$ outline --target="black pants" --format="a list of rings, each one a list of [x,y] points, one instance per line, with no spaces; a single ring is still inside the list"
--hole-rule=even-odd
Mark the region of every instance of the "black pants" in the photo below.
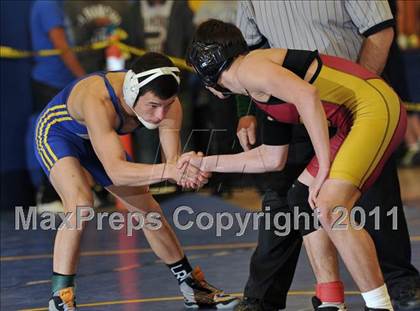
[[[366,217],[366,224],[365,228],[371,235],[375,244],[381,268],[392,299],[395,286],[411,278],[419,278],[419,273],[411,263],[411,246],[405,217],[402,205],[395,159],[392,157],[385,166],[377,182],[363,196],[357,203],[368,212],[378,205],[380,206],[380,230],[375,230],[374,217]],[[285,308],[287,291],[289,290],[301,248],[302,240],[298,232],[292,231],[288,236],[278,237],[273,230],[264,230],[264,226],[259,226],[258,245],[251,258],[249,278],[244,291],[244,296],[262,300],[267,310],[273,310]],[[263,207],[269,205],[279,211],[287,211],[288,207],[285,202],[286,194],[284,188],[274,191],[269,189],[264,196],[262,203]],[[306,153],[306,159],[310,153],[309,146],[301,143],[299,148],[291,146],[289,153],[288,173],[287,178],[298,178],[298,173],[289,171],[291,166],[298,168],[302,165],[302,155]],[[392,216],[387,216],[387,212],[392,210],[393,206],[397,206],[397,221],[394,225]],[[279,179],[284,179],[285,175],[276,174],[270,182],[279,184]],[[289,179],[282,185],[291,184]],[[397,225],[397,230],[393,230],[393,226]]]
[[[411,263],[411,247],[409,235],[400,192],[400,187],[397,172],[397,167],[394,155],[387,163],[378,179],[373,186],[360,199],[357,204],[365,209],[367,213],[373,210],[376,206],[380,206],[380,213],[379,230],[374,229],[375,224],[374,217],[366,217],[366,224],[365,228],[371,236],[376,247],[379,263],[392,298],[395,286],[402,282],[407,278],[414,277],[419,278],[419,272]],[[386,215],[391,212],[394,207],[397,209],[396,218]]]
[[[259,227],[258,244],[251,258],[249,278],[244,291],[244,296],[261,300],[264,305],[264,310],[275,310],[285,308],[287,294],[291,285],[302,244],[302,238],[299,231],[292,231],[287,235],[276,235],[273,225],[271,230],[265,230],[265,217],[260,219]],[[314,154],[313,149],[303,126],[294,126],[293,131],[293,143],[289,147],[288,159],[284,170],[280,172],[254,175],[259,189],[265,191],[262,202],[262,210],[270,206],[270,223],[273,224],[274,216],[278,212],[290,214],[290,220],[293,224],[292,214],[287,203],[287,192],[295,180],[303,170]],[[265,116],[257,110],[258,125]]]
[[[265,217],[259,219],[259,227],[258,244],[251,258],[250,271],[249,277],[244,292],[244,297],[250,297],[260,299],[264,306],[264,310],[271,310],[284,309],[286,306],[286,297],[291,285],[302,245],[302,238],[299,231],[292,230],[288,235],[277,236],[273,230],[264,230],[265,226]],[[264,194],[262,202],[262,208],[270,207],[270,224],[273,224],[273,218],[276,213],[290,213],[287,203],[286,197],[281,197],[278,192],[270,189]]]

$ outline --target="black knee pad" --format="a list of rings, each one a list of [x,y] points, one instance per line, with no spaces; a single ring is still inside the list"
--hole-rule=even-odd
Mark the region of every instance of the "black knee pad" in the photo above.
[[[301,232],[302,236],[313,232],[317,230],[320,226],[319,222],[315,216],[316,212],[311,207],[308,202],[309,190],[308,186],[296,180],[291,187],[288,192],[287,197],[288,205],[292,212],[293,218],[293,222],[292,224],[296,230],[297,225],[300,232]]]

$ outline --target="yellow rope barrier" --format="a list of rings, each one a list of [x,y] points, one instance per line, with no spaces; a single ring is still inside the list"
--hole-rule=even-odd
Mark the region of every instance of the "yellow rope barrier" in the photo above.
[[[123,32],[119,32],[117,36],[110,39],[96,42],[89,45],[73,47],[68,49],[76,53],[91,50],[97,50],[104,49],[112,45],[117,45],[123,52],[132,54],[137,56],[141,56],[147,52],[146,50],[137,48],[126,44],[119,41],[126,39],[127,35]],[[5,58],[18,59],[39,56],[46,57],[59,55],[66,51],[55,49],[50,50],[28,51],[15,49],[7,46],[0,46],[0,58]],[[191,67],[187,65],[184,59],[168,56],[178,68],[188,71],[192,71]],[[408,111],[420,112],[420,103],[407,103],[406,101],[405,106]]]
[[[115,43],[119,46],[122,51],[130,53],[137,56],[141,56],[147,52],[146,50],[127,45],[121,42],[119,42]],[[185,60],[183,59],[170,56],[168,56],[176,66],[183,70],[192,71],[192,68],[186,64]]]
[[[52,56],[56,56],[70,50],[77,53],[89,50],[98,50],[103,49],[119,41],[116,40],[106,40],[102,41],[99,41],[89,45],[69,48],[68,50],[61,50],[57,49],[45,50],[31,51],[19,50],[6,46],[0,46],[0,58],[10,58],[14,59],[19,58],[24,58],[40,56],[45,57]]]
[[[123,52],[132,54],[137,56],[141,56],[147,52],[146,50],[137,48],[126,44],[119,41],[127,38],[127,34],[123,32],[120,32],[115,35],[113,35],[110,39],[96,42],[88,45],[72,47],[67,50],[61,50],[57,49],[45,50],[32,51],[20,50],[7,46],[0,46],[0,58],[7,58],[16,59],[41,56],[41,57],[56,56],[70,50],[76,53],[92,50],[99,50],[104,49],[112,45],[117,45]],[[187,65],[184,59],[168,56],[173,62],[176,66],[183,70],[192,71],[191,67]]]

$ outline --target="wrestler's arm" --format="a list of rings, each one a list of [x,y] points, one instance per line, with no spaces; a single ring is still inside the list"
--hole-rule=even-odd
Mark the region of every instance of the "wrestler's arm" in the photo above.
[[[169,179],[177,181],[181,178],[175,165],[171,164],[149,164],[133,163],[126,160],[125,152],[118,135],[114,129],[115,117],[115,111],[109,108],[113,106],[105,101],[92,97],[84,100],[90,104],[83,105],[83,115],[91,142],[96,154],[103,165],[108,175],[115,185],[137,186],[154,184]]]
[[[206,171],[212,172],[235,173],[260,173],[283,170],[287,159],[288,149],[288,145],[275,146],[265,145],[264,144],[253,149],[236,154],[218,155],[209,156],[202,158],[201,162],[189,162],[196,166],[200,163],[200,169]],[[200,161],[198,156],[195,161]]]
[[[180,132],[182,124],[182,117],[183,117],[181,104],[178,98],[172,103],[164,120],[160,123],[159,128],[159,137],[164,158],[163,160],[168,163],[175,163],[179,157],[181,153]]]
[[[329,144],[328,125],[325,113],[321,103],[317,89],[314,86],[300,78],[292,72],[268,60],[260,60],[257,62],[248,62],[239,68],[238,74],[244,87],[249,91],[261,92],[272,95],[289,103],[293,103],[297,109],[302,121],[308,132],[316,154],[320,166],[320,170],[328,171],[330,166],[330,151]]]
[[[182,124],[182,110],[181,103],[177,97],[172,104],[164,120],[160,123],[159,128],[159,136],[163,154],[164,159],[163,160],[167,163],[172,164],[176,164],[181,154],[180,132]],[[208,182],[208,178],[212,175],[207,172],[201,171],[197,177],[199,183],[183,183],[182,186],[189,188],[197,188],[201,187]],[[196,152],[189,152],[188,155],[196,155]],[[185,169],[185,167],[179,169]]]
[[[204,158],[185,155],[182,156],[179,163],[182,163],[191,159],[189,163],[194,165],[205,171],[231,173],[235,172],[252,173],[260,173],[272,171],[278,171],[284,169],[288,154],[288,147],[292,137],[292,125],[276,121],[266,116],[261,123],[261,146],[241,153],[229,155],[219,155],[204,157]]]

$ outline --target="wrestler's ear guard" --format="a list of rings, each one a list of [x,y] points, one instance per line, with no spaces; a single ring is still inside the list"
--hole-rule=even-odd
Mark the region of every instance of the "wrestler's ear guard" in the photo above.
[[[138,74],[131,70],[126,73],[123,85],[123,93],[124,99],[126,103],[132,110],[135,114],[139,120],[146,128],[151,129],[156,129],[160,124],[151,123],[143,119],[134,109],[141,87],[146,85],[153,80],[162,75],[172,75],[175,79],[179,86],[180,82],[180,79],[178,75],[180,71],[177,67],[161,67],[142,72]],[[143,80],[139,82],[139,78],[149,76]]]
[[[153,80],[162,75],[172,75],[179,85],[180,81],[179,74],[180,71],[178,67],[159,67],[136,74],[134,71],[130,70],[126,73],[123,86],[123,93],[124,99],[126,103],[130,108],[134,108],[139,92],[142,87],[146,85]],[[139,81],[139,78],[145,77],[150,76],[143,80]]]

